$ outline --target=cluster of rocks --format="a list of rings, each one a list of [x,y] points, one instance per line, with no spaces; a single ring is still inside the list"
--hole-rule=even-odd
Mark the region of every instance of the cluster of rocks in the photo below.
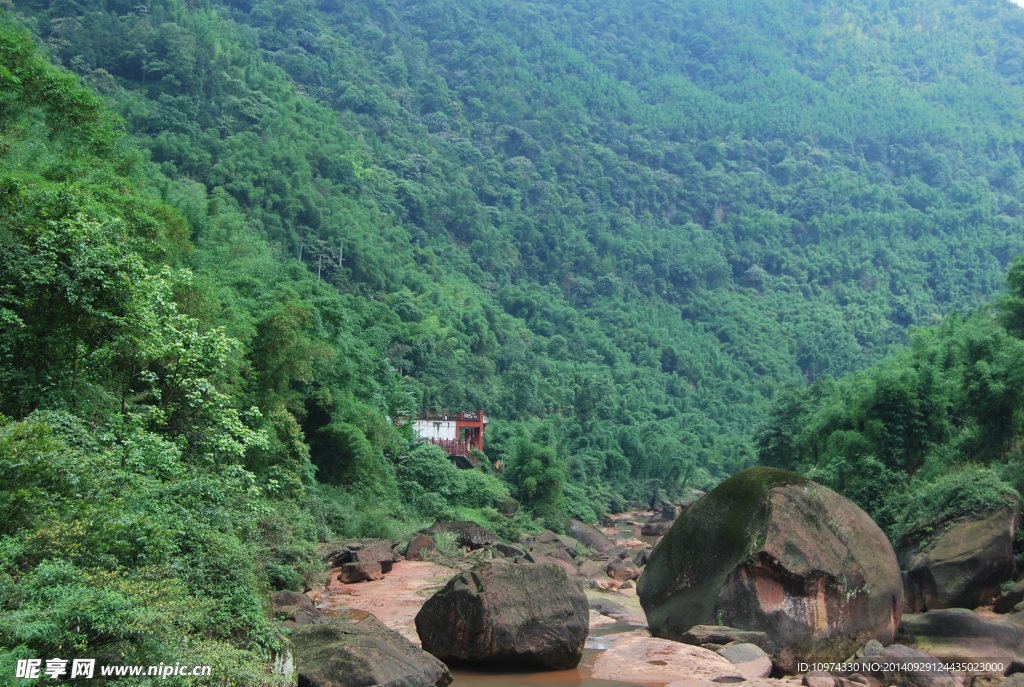
[[[804,676],[804,684],[813,687],[963,687],[973,678],[990,687],[1007,675],[1024,669],[1024,583],[999,591],[1014,575],[1013,544],[1018,513],[1014,507],[996,503],[990,513],[909,533],[895,550],[873,521],[852,503],[827,488],[792,474],[767,468],[753,468],[731,478],[685,511],[654,551],[637,588],[653,635],[713,650],[752,644],[767,653],[775,674],[792,674],[805,664],[846,662],[879,670]],[[981,676],[945,671],[943,660],[976,659]],[[931,667],[904,673],[881,668],[908,665]],[[987,608],[970,610],[993,602],[1003,618]]]
[[[349,609],[328,616],[316,609],[307,595],[280,591],[272,599],[274,615],[292,629],[292,649],[300,687],[352,687],[387,683],[407,687],[442,687],[451,681],[448,664],[514,668],[563,669],[575,667],[580,661],[589,630],[589,606],[580,581],[557,565],[528,562],[521,558],[479,561],[474,567],[451,578],[445,586],[425,602],[414,620],[422,649],[378,621],[371,613]]]
[[[383,539],[352,539],[332,543],[322,554],[322,559],[331,571],[331,574],[336,574],[339,580],[345,583],[378,580],[391,571],[394,563],[404,558],[397,550],[400,541]]]
[[[660,504],[649,524],[664,537],[653,549],[638,540],[626,546],[587,524],[572,520],[564,534],[546,531],[525,538],[518,546],[499,542],[493,532],[472,523],[439,523],[409,542],[403,555],[416,560],[435,548],[434,534],[450,532],[474,566],[455,576],[420,608],[415,624],[423,650],[390,632],[371,616],[325,617],[304,595],[282,592],[274,597],[275,616],[294,628],[299,684],[322,686],[356,683],[329,680],[326,675],[359,675],[367,684],[444,685],[451,679],[444,664],[551,669],[574,667],[580,660],[592,617],[641,625],[644,619],[608,599],[587,600],[582,583],[622,591],[634,585],[651,631],[637,630],[598,657],[592,673],[598,679],[623,679],[623,661],[630,662],[628,680],[673,682],[683,673],[694,686],[746,681],[750,687],[782,684],[771,678],[803,672],[814,663],[854,663],[860,668],[803,674],[805,687],[1024,687],[1024,583],[1013,584],[1017,508],[997,503],[989,513],[908,533],[894,549],[876,524],[854,504],[823,486],[784,471],[752,467],[691,504]],[[396,541],[359,539],[334,546],[324,560],[348,579],[375,579],[400,559]],[[998,671],[950,672],[942,661],[972,659],[997,663]],[[371,663],[394,667],[395,675],[371,674]],[[925,669],[900,671],[909,664]]]

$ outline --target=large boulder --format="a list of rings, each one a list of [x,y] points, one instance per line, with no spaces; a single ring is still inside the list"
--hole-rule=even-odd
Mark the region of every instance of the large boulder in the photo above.
[[[525,537],[523,543],[530,552],[562,558],[568,562],[572,562],[577,555],[579,543],[576,539],[565,535],[560,535],[549,530],[545,530],[538,534]]]
[[[293,631],[292,640],[299,687],[368,687],[372,685],[388,685],[392,687],[443,687],[451,682],[450,673],[444,664],[377,620],[374,616],[363,611],[346,610],[326,622],[296,627]]]
[[[993,602],[999,594],[1001,583],[1012,579],[1015,571],[1013,545],[1019,511],[1014,507],[1002,506],[963,521],[939,527],[937,535],[931,527],[913,530],[903,537],[897,547],[899,563],[906,574],[909,598],[915,600],[911,609],[917,612],[945,608],[972,608]]]
[[[903,600],[902,585],[894,551],[882,531],[861,509],[835,492],[802,477],[781,470],[758,467],[736,474],[686,510],[652,553],[637,589],[653,635],[678,640],[694,625],[722,625],[765,632],[770,639],[769,653],[778,668],[792,673],[800,661],[832,661],[845,659],[871,638],[890,643],[900,622]]]
[[[614,543],[605,535],[597,529],[578,520],[572,519],[566,529],[569,535],[594,551],[603,552],[608,550],[614,547]]]
[[[588,602],[579,580],[555,565],[511,562],[499,559],[478,566],[454,577],[425,603],[415,619],[417,631],[424,649],[445,662],[494,666],[534,667],[544,669],[569,669],[579,664],[589,628]]]

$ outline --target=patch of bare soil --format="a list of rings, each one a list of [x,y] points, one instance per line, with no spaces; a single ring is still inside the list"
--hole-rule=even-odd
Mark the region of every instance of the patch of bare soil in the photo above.
[[[337,578],[340,569],[332,570],[328,575],[328,586],[310,594],[315,604],[326,612],[344,608],[361,610],[371,613],[388,627],[397,631],[419,647],[420,643],[415,627],[414,619],[426,599],[460,571],[433,562],[415,561],[399,561],[394,564],[393,569],[380,580],[347,584],[339,582]]]

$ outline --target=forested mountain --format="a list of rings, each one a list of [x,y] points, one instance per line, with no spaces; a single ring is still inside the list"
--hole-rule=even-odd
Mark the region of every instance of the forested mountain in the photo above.
[[[361,0],[80,2],[0,2],[0,468],[3,490],[0,571],[2,662],[74,646],[128,652],[130,659],[181,660],[186,644],[243,685],[261,684],[261,665],[280,644],[259,600],[268,587],[297,587],[316,574],[311,543],[332,534],[400,534],[445,517],[477,518],[511,538],[540,521],[557,527],[567,513],[590,520],[610,508],[708,486],[755,460],[753,433],[780,392],[818,381],[811,391],[785,392],[756,444],[766,460],[832,475],[857,469],[805,458],[802,428],[835,377],[877,361],[914,326],[987,301],[1001,286],[1011,260],[1023,251],[1024,11],[1000,0],[797,2],[598,1],[538,2]],[[487,410],[487,458],[505,463],[504,474],[454,470],[435,451],[413,446],[407,418],[417,410]],[[983,428],[962,439],[964,451],[993,440]],[[500,515],[512,496],[524,505],[513,519]],[[884,512],[885,496],[868,493],[859,500]]]
[[[981,301],[997,288],[1010,258],[1024,246],[1019,192],[1021,11],[1004,3],[879,3],[875,6],[734,1],[709,9],[700,3],[234,3],[111,3],[79,10],[73,3],[18,3],[29,23],[59,59],[109,98],[160,171],[162,198],[184,214],[199,252],[193,263],[234,300],[245,297],[254,254],[279,264],[300,253],[309,270],[374,314],[373,357],[403,378],[401,401],[357,393],[352,400],[391,417],[414,408],[485,408],[498,420],[540,421],[578,482],[619,484],[672,474],[705,485],[752,459],[747,437],[766,399],[785,383],[848,371],[876,358],[911,325]],[[319,389],[350,390],[319,374],[285,381],[302,399],[306,437],[338,418],[366,436],[375,431],[358,412],[317,402]],[[334,261],[344,242],[346,262]]]

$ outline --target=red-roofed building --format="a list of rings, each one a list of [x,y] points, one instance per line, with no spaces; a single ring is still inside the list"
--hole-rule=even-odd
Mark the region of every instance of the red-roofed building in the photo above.
[[[444,412],[423,412],[417,415],[413,424],[413,431],[419,439],[439,446],[451,456],[455,457],[470,458],[469,453],[471,448],[484,452],[484,432],[488,419],[482,410],[472,411]]]

